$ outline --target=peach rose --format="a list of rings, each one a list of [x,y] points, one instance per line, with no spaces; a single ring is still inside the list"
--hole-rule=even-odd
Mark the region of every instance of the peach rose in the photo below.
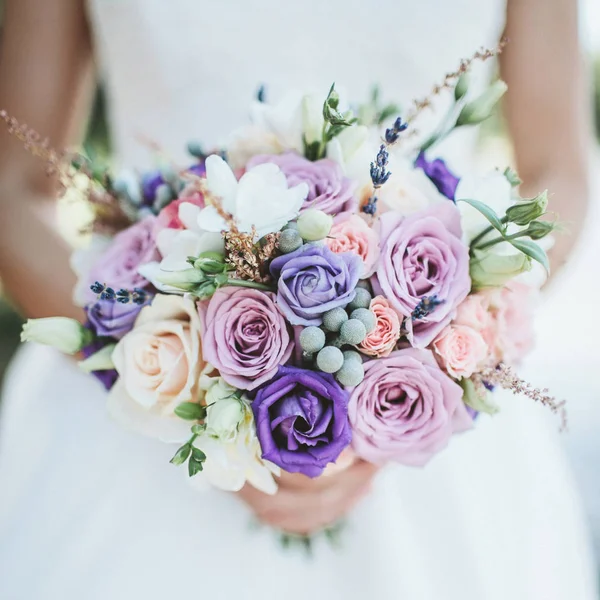
[[[335,253],[351,252],[358,255],[363,260],[363,267],[361,278],[367,278],[374,273],[380,253],[378,234],[358,215],[350,213],[341,213],[335,217],[333,227],[325,241],[327,246]]]
[[[451,324],[466,326],[480,333],[488,346],[490,355],[495,356],[497,343],[497,330],[496,321],[493,315],[490,311],[490,298],[487,292],[469,295],[458,307],[456,317]]]
[[[109,395],[108,408],[111,415],[124,424],[141,433],[170,442],[179,442],[189,438],[189,423],[175,416],[174,410],[179,403],[198,399],[197,383],[204,364],[201,352],[200,319],[193,300],[174,295],[157,295],[150,306],[143,308],[132,331],[123,337],[115,348],[112,359],[120,377]]]
[[[482,292],[488,295],[490,310],[495,326],[495,349],[498,359],[510,365],[518,363],[533,348],[534,338],[533,326],[534,322],[534,301],[536,294],[535,289],[521,282],[511,281],[505,287]]]
[[[399,316],[391,307],[387,299],[382,296],[376,296],[371,300],[370,309],[376,316],[376,327],[361,343],[358,347],[361,352],[370,356],[377,357],[386,357],[393,351],[400,336],[400,331],[401,321]]]
[[[438,355],[445,370],[453,377],[460,379],[464,377],[469,377],[485,362],[488,355],[488,346],[480,333],[470,327],[462,325],[450,325],[443,330],[433,343],[433,348]]]

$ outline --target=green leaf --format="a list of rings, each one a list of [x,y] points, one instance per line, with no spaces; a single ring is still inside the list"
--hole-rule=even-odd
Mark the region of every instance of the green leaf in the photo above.
[[[400,111],[400,107],[396,104],[389,104],[383,108],[379,114],[376,122],[380,125],[392,117],[397,115]]]
[[[204,424],[196,424],[191,427],[191,432],[195,435],[200,435],[204,433],[206,429],[206,425]]]
[[[180,447],[170,461],[170,463],[176,465],[180,465],[184,463],[189,458],[191,451],[192,453],[192,449],[191,444],[187,443]]]
[[[214,281],[217,287],[221,287],[227,284],[228,280],[228,276],[227,273],[219,273],[219,274],[215,276]]]
[[[199,461],[191,457],[188,463],[188,471],[189,477],[192,477],[203,470],[203,466],[202,461]]]
[[[196,403],[189,402],[185,402],[180,404],[176,407],[174,411],[177,416],[183,419],[188,420],[199,420],[203,419],[206,415],[206,408]]]
[[[492,393],[487,390],[483,385],[476,386],[474,382],[470,379],[462,379],[460,384],[464,391],[463,402],[468,406],[477,411],[492,415],[497,413],[499,411],[499,407],[492,401]]]
[[[548,258],[544,250],[539,245],[532,241],[519,239],[509,240],[508,241],[517,249],[527,256],[541,264],[545,269],[548,274],[550,271],[550,267]]]
[[[483,215],[494,228],[503,234],[505,230],[505,226],[500,219],[494,210],[490,207],[484,203],[476,200],[462,199],[457,200],[468,204],[474,208]]]
[[[200,462],[204,462],[207,458],[204,452],[198,448],[194,446],[192,446],[191,453],[192,451],[192,456],[196,461]]]

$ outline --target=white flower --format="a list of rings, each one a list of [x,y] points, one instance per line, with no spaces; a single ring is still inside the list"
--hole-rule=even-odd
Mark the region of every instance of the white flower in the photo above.
[[[374,161],[377,153],[377,145],[373,143],[369,129],[365,126],[354,125],[344,129],[332,140],[327,144],[327,158],[339,163],[345,175],[358,182],[359,188],[370,183],[370,163]]]
[[[110,344],[105,346],[84,360],[78,362],[78,365],[81,370],[87,373],[94,371],[114,369],[114,364],[112,357],[116,344]]]
[[[308,144],[322,141],[324,121],[323,112],[323,100],[312,94],[306,94],[302,100],[302,130],[303,136]]]
[[[34,342],[54,347],[64,353],[73,354],[81,350],[81,348],[91,342],[92,337],[91,332],[82,326],[78,321],[64,317],[48,317],[50,318],[30,319],[23,325],[21,336],[21,342]]]
[[[222,237],[219,233],[205,232],[198,227],[198,219],[201,209],[194,204],[185,202],[179,206],[179,218],[186,228],[182,230],[166,228],[158,232],[156,239],[157,248],[163,258],[160,262],[151,262],[139,267],[138,272],[158,289],[165,293],[184,294],[183,290],[161,283],[161,272],[170,272],[186,270],[190,268],[187,258],[191,256],[197,256],[204,251],[223,251],[223,242]]]
[[[406,160],[391,155],[389,169],[392,173],[386,184],[382,186],[377,195],[383,212],[386,209],[396,211],[403,215],[409,215],[441,202],[449,202],[439,192],[435,186],[421,169],[416,169]]]
[[[275,494],[278,487],[273,475],[280,476],[280,469],[276,465],[261,459],[261,447],[255,432],[254,420],[251,409],[247,402],[242,401],[241,405],[245,414],[239,426],[238,434],[233,441],[225,441],[211,436],[208,432],[198,437],[194,442],[207,456],[203,472],[189,479],[190,483],[195,487],[202,488],[205,481],[218,488],[228,491],[239,491],[247,482],[266,494]]]
[[[239,427],[244,417],[244,408],[243,401],[235,395],[237,390],[225,382],[222,378],[218,378],[214,384],[207,391],[205,397],[205,402],[207,406],[207,415],[206,422],[208,434],[216,437],[224,441],[233,441],[237,435]]]
[[[309,190],[307,183],[302,183],[292,188],[288,188],[286,177],[276,164],[270,163],[261,164],[247,171],[238,182],[233,172],[227,163],[216,154],[206,158],[206,171],[207,187],[213,195],[219,198],[225,211],[232,214],[241,231],[250,232],[254,225],[259,237],[278,231],[288,222],[297,216]],[[212,205],[200,210],[198,225],[203,231],[220,232],[227,229],[227,224]]]
[[[467,243],[489,226],[487,219],[477,210],[464,202],[458,201],[461,199],[476,200],[484,203],[494,210],[499,217],[503,216],[507,208],[513,203],[512,196],[512,188],[506,177],[499,171],[495,171],[485,176],[481,177],[466,176],[461,179],[457,187],[455,197],[462,216],[463,237]]]

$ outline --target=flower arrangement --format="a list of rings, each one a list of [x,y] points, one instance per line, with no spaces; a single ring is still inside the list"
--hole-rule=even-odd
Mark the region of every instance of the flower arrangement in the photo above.
[[[60,318],[29,320],[23,328],[23,340],[46,343],[71,353],[83,352],[82,368],[96,376],[108,389],[108,411],[123,425],[177,447],[170,462],[186,466],[192,483],[204,479],[222,489],[236,491],[247,483],[269,494],[275,493],[280,470],[317,477],[347,449],[369,462],[422,466],[446,447],[453,435],[472,428],[478,412],[496,413],[492,389],[502,385],[563,413],[562,403],[523,382],[511,370],[531,347],[532,308],[536,290],[525,277],[537,262],[547,271],[549,263],[539,242],[556,227],[546,219],[547,193],[526,200],[518,195],[519,179],[511,169],[496,171],[475,183],[472,176],[455,174],[435,152],[437,143],[459,128],[477,125],[486,119],[507,87],[500,81],[472,99],[467,74],[473,60],[490,59],[494,51],[481,51],[433,88],[433,96],[453,87],[455,100],[443,125],[415,150],[403,150],[418,114],[430,105],[429,97],[418,101],[410,112],[377,129],[391,118],[391,110],[368,106],[342,112],[334,85],[322,103],[310,95],[300,99],[286,119],[270,117],[284,108],[257,101],[254,123],[232,134],[228,147],[206,155],[196,143],[188,145],[194,164],[180,171],[170,166],[138,177],[110,177],[80,156],[54,152],[25,127],[2,113],[8,127],[68,182],[75,172],[88,176],[88,193],[98,218],[90,247],[73,258],[80,280],[74,295],[87,312],[86,324]]]

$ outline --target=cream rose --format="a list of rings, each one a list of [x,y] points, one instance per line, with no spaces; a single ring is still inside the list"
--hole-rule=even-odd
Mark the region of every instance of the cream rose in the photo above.
[[[469,327],[461,325],[450,325],[443,330],[433,343],[433,347],[440,359],[445,370],[453,377],[458,378],[469,377],[485,362],[488,355],[488,346],[480,333]]]
[[[179,442],[189,438],[189,423],[175,416],[174,411],[178,404],[198,399],[198,380],[204,364],[201,351],[200,320],[193,300],[173,295],[157,295],[151,304],[142,310],[132,331],[123,337],[114,349],[113,362],[120,377],[109,395],[108,408],[111,415],[125,425],[141,433],[169,442]]]

